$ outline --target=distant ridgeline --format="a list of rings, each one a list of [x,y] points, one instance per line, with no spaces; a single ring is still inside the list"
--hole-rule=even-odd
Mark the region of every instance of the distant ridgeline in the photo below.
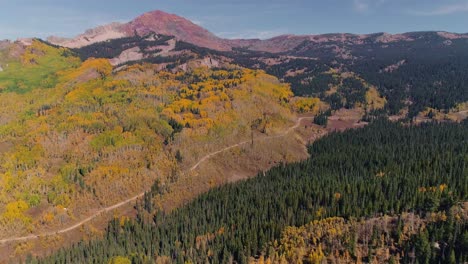
[[[309,146],[310,158],[302,162],[279,166],[254,178],[214,189],[181,208],[165,215],[154,206],[162,191],[157,182],[137,205],[138,219],[121,222],[119,218],[110,222],[103,240],[82,242],[40,260],[29,259],[27,263],[105,263],[115,261],[131,261],[135,263],[169,262],[180,263],[247,263],[251,261],[281,263],[319,263],[323,260],[339,260],[343,263],[378,261],[396,263],[463,263],[467,261],[468,232],[465,205],[468,197],[468,122],[406,126],[376,119],[368,127],[328,135]],[[355,239],[360,236],[359,229],[372,221],[384,223],[372,232],[361,234],[367,240]],[[298,232],[286,227],[306,225]],[[398,216],[409,211],[415,216]],[[306,224],[317,219],[314,225]]]
[[[358,106],[363,106],[366,101],[366,92],[373,88],[377,90],[378,94],[387,100],[383,106],[370,106],[365,109],[373,115],[388,114],[398,114],[403,110],[407,111],[410,119],[427,108],[448,111],[468,101],[468,76],[466,72],[468,65],[468,42],[467,38],[448,39],[437,32],[406,33],[401,40],[384,41],[380,39],[386,35],[379,34],[359,40],[357,35],[346,40],[330,36],[320,41],[305,40],[298,46],[290,50],[277,53],[272,53],[244,48],[234,48],[232,52],[212,50],[184,42],[178,41],[169,53],[160,54],[159,48],[170,45],[169,41],[174,38],[155,34],[142,37],[130,37],[98,43],[75,50],[82,58],[97,57],[114,58],[126,50],[138,47],[142,54],[141,60],[154,63],[167,63],[170,68],[185,62],[191,58],[211,56],[250,68],[260,68],[290,84],[295,95],[319,97],[330,104],[335,110],[342,107],[351,108]],[[134,63],[130,61],[123,64]]]
[[[372,38],[365,39],[359,44],[344,41],[327,41],[318,43],[306,41],[295,49],[284,53],[271,55],[243,51],[239,63],[248,67],[259,67],[291,84],[293,91],[296,95],[304,95],[317,96],[332,104],[337,101],[342,104],[334,104],[336,108],[353,106],[355,102],[363,103],[366,86],[374,86],[387,100],[385,107],[386,113],[395,114],[405,107],[409,107],[409,117],[415,116],[426,107],[449,110],[459,103],[468,101],[468,76],[466,72],[468,65],[468,39],[458,39],[448,40],[440,36],[435,32],[422,32],[410,34],[412,41],[404,40],[385,43],[379,42]],[[365,81],[364,86],[354,81],[355,77],[348,73],[354,73]],[[276,60],[266,60],[270,57]]]

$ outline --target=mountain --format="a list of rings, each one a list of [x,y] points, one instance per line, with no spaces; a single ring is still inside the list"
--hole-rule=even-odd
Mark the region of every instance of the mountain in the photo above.
[[[371,42],[376,43],[390,43],[402,41],[414,41],[420,37],[419,33],[392,34],[382,33],[362,35],[342,33],[317,35],[283,35],[264,40],[256,39],[224,39],[217,36],[202,27],[197,25],[185,18],[158,10],[146,13],[127,23],[113,23],[88,30],[84,33],[74,38],[70,39],[52,36],[47,39],[48,42],[58,45],[70,48],[79,48],[96,43],[124,37],[143,36],[153,33],[172,36],[179,40],[193,44],[197,46],[220,51],[230,51],[234,49],[241,48],[256,51],[261,51],[275,53],[285,52],[293,50],[301,45],[310,46],[323,43],[334,42],[359,45]],[[437,35],[449,41],[456,39],[468,39],[468,34],[460,34],[444,32],[436,32]]]
[[[84,33],[72,39],[68,39],[56,37],[49,37],[47,40],[51,43],[70,48],[78,48],[95,43],[112,39],[116,39],[124,37],[131,37],[136,35],[143,36],[153,32],[165,35],[174,36],[179,40],[185,41],[203,47],[219,50],[230,50],[231,46],[224,40],[216,36],[205,29],[197,25],[186,19],[176,15],[157,10],[157,11],[148,12],[125,24],[118,23],[114,23],[88,30]]]
[[[186,19],[176,15],[170,14],[160,11],[153,11],[142,15],[127,24],[123,27],[127,35],[131,36],[136,33],[137,35],[142,36],[146,35],[152,32],[165,35],[174,36],[179,40],[180,40],[194,44],[198,46],[205,47],[217,50],[229,50],[230,46],[222,39],[219,38],[205,29],[197,25]]]

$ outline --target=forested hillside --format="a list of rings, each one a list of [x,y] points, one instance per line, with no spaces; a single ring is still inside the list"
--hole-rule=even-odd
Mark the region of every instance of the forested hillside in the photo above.
[[[454,119],[453,115],[443,115],[466,110],[463,103],[468,102],[467,83],[465,71],[468,59],[468,43],[466,38],[457,38],[449,39],[439,32],[418,32],[405,34],[401,39],[392,39],[385,41],[386,34],[369,35],[362,39],[357,36],[350,36],[351,40],[344,40],[337,36],[323,37],[321,41],[305,40],[296,47],[289,50],[273,53],[242,48],[236,48],[232,51],[218,51],[200,47],[164,36],[159,36],[155,39],[147,36],[119,39],[95,44],[75,50],[82,58],[96,57],[115,58],[136,50],[141,56],[126,63],[141,60],[159,64],[163,67],[174,68],[194,58],[210,58],[208,65],[220,61],[230,61],[248,68],[261,69],[285,82],[290,84],[295,95],[317,97],[331,105],[336,109],[343,108],[366,107],[366,113],[374,116],[403,114],[411,119],[429,108],[442,111],[442,118]],[[378,112],[370,105],[366,105],[366,95],[370,92],[386,100],[379,102]],[[167,51],[161,53],[162,48]]]
[[[410,263],[416,259],[421,263],[437,262],[460,263],[467,261],[467,248],[466,209],[463,204],[468,198],[468,162],[466,154],[468,150],[468,122],[438,124],[434,123],[417,126],[407,126],[378,119],[366,128],[331,134],[309,146],[310,158],[302,162],[279,166],[252,179],[214,189],[181,208],[167,214],[154,207],[162,190],[157,182],[137,205],[138,215],[136,220],[116,219],[110,222],[105,237],[101,240],[80,243],[70,248],[64,249],[45,259],[27,261],[33,263],[67,263],[73,261],[91,263],[104,263],[114,260],[130,260],[134,263],[191,263],[221,263],[259,261],[285,261],[317,263],[328,257],[345,258],[352,262],[381,258],[382,254],[377,249],[384,247],[388,253],[383,259],[397,263]],[[332,232],[344,245],[340,248],[327,246],[309,247],[324,240],[321,235],[308,231],[313,237],[307,238],[307,244],[294,244],[295,239],[289,242],[291,230],[285,227],[304,225],[314,220],[321,221],[305,229],[316,228],[319,223],[325,224],[323,232]],[[342,228],[351,229],[384,215],[389,215],[398,221],[396,230],[390,226],[375,229],[375,233],[363,251],[361,241],[352,242],[353,233]],[[409,211],[413,214],[412,230],[398,230],[412,223],[405,220]],[[342,220],[326,219],[338,215]],[[378,239],[383,239],[388,244],[382,246]],[[434,243],[445,250],[439,252]]]
[[[467,68],[468,48],[468,43],[466,39],[447,39],[437,32],[418,32],[405,34],[405,38],[385,41],[379,40],[385,34],[377,34],[364,40],[354,41],[344,41],[339,39],[327,38],[319,42],[307,41],[290,51],[277,54],[270,54],[243,50],[238,57],[238,62],[244,66],[261,68],[291,84],[296,95],[307,95],[320,97],[322,100],[342,102],[344,106],[356,95],[344,94],[338,91],[348,89],[359,92],[361,88],[349,82],[342,85],[336,77],[336,73],[354,73],[376,88],[381,95],[387,99],[385,109],[388,114],[396,114],[403,110],[409,111],[409,117],[414,117],[427,107],[448,111],[461,103],[468,101],[467,84],[467,78],[463,70]],[[358,98],[363,101],[362,91]],[[334,88],[338,93],[330,92]]]
[[[306,225],[299,227],[287,227],[279,240],[272,244],[268,256],[261,256],[255,259],[254,263],[320,263],[325,261],[329,262],[350,263],[462,263],[466,261],[467,239],[467,230],[466,204],[465,207],[455,207],[447,212],[428,213],[423,217],[410,213],[405,213],[396,217],[386,216],[358,220],[354,219],[347,220],[339,217],[333,217],[320,220],[315,220]]]
[[[148,184],[156,180],[167,183],[176,181],[181,172],[207,153],[258,135],[274,135],[294,123],[295,117],[290,101],[293,96],[289,85],[280,83],[276,78],[258,70],[251,70],[228,64],[224,64],[212,69],[196,64],[172,71],[162,69],[155,64],[139,63],[117,69],[106,59],[92,58],[82,61],[69,50],[52,46],[36,39],[28,46],[16,42],[1,50],[4,54],[0,76],[0,202],[0,239],[28,233],[35,233],[71,224],[98,208],[115,204],[146,190]]]

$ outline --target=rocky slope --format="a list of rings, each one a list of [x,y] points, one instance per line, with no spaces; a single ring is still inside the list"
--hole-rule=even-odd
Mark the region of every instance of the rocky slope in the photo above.
[[[121,38],[127,36],[123,30],[123,24],[119,23],[111,23],[111,24],[100,26],[93,29],[89,29],[84,33],[72,39],[63,38],[59,37],[52,36],[47,39],[50,43],[70,48],[78,48],[89,45],[94,43],[101,42],[112,39],[116,39]]]

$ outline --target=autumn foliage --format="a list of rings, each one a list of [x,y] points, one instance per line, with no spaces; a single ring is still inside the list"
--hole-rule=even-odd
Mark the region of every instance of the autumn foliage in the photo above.
[[[152,64],[136,64],[116,71],[106,59],[91,59],[81,62],[65,49],[52,47],[40,41],[34,41],[11,66],[18,78],[29,79],[25,76],[35,71],[49,78],[51,82],[30,82],[24,87],[7,76],[8,68],[0,75],[0,87],[4,84],[4,90],[0,95],[0,142],[4,142],[0,151],[1,166],[0,173],[0,236],[31,230],[44,225],[65,224],[95,208],[105,205],[112,205],[147,189],[147,183],[158,179],[163,182],[175,180],[176,173],[194,163],[200,157],[208,152],[250,137],[251,132],[273,134],[289,125],[294,117],[289,104],[292,94],[289,86],[262,72],[231,66],[221,69],[196,68],[185,71],[165,71]],[[66,213],[61,212],[57,207],[66,208]],[[262,123],[261,129],[252,125]],[[52,72],[45,71],[46,65]]]

